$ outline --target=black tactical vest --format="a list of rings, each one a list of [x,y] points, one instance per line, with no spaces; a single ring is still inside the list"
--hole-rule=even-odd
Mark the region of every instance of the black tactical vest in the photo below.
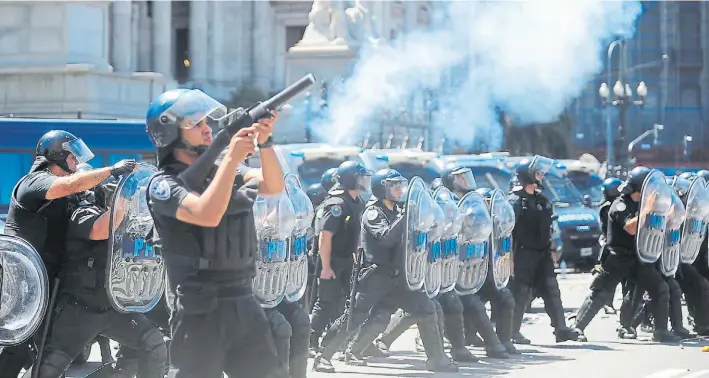
[[[607,217],[608,218],[607,241],[607,247],[617,253],[625,253],[632,254],[635,250],[635,236],[628,234],[625,230],[625,224],[618,221],[614,221]],[[639,209],[639,204],[626,195],[618,198],[612,202],[617,205],[622,203],[629,210],[627,210],[631,216],[637,216]]]
[[[520,198],[522,208],[513,231],[513,238],[515,245],[524,248],[536,250],[549,250],[551,245],[551,228],[553,221],[553,207],[549,201],[541,193],[530,195],[522,189],[512,193]]]
[[[156,230],[155,242],[160,245],[167,266],[175,265],[194,271],[233,271],[233,279],[253,278],[255,274],[255,258],[258,247],[254,218],[252,210],[254,202],[258,194],[258,184],[255,180],[244,184],[243,175],[237,175],[230,202],[225,213],[216,228],[203,227],[182,222],[172,217],[168,217],[153,213]],[[164,171],[153,176],[152,180],[161,175],[169,175],[178,182],[182,182],[177,175],[187,167],[180,162],[165,167]],[[213,175],[210,175],[198,193],[203,193],[211,182]]]
[[[390,211],[382,206],[381,201],[373,201],[368,203],[364,211],[366,217],[370,209],[377,211],[379,216],[383,216],[387,219],[390,232],[383,238],[392,246],[385,246],[384,240],[378,240],[371,234],[363,229],[361,231],[362,248],[365,254],[365,260],[367,264],[373,264],[391,269],[401,269],[405,267],[401,262],[403,259],[403,249],[405,246],[400,228],[405,223],[405,219],[397,219],[397,213]],[[396,231],[391,227],[398,221],[398,226]]]
[[[342,223],[340,229],[332,237],[331,256],[335,258],[351,258],[356,251],[359,244],[362,208],[361,206],[353,206],[353,200],[345,197],[350,195],[344,191],[332,195],[332,190],[330,194],[319,207],[314,220],[316,238],[314,242],[314,249],[317,254],[318,246],[317,235],[319,235],[323,228],[322,219],[318,215],[321,211],[325,211],[327,207],[336,204],[341,205],[342,209],[342,214],[339,218]]]

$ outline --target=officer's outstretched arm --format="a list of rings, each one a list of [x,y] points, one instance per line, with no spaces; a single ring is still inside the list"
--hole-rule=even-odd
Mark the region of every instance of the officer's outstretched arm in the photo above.
[[[362,221],[362,225],[365,232],[369,234],[375,239],[379,241],[384,247],[392,247],[401,241],[403,237],[404,226],[406,224],[404,216],[399,216],[390,224],[383,213],[377,209],[371,208],[366,211]]]
[[[257,179],[259,182],[259,193],[261,194],[272,195],[281,193],[285,187],[283,179],[283,173],[279,162],[273,147],[262,147],[260,150],[261,169],[250,169],[244,176],[245,181],[249,181],[251,179]]]
[[[111,175],[111,167],[100,168],[89,171],[72,174],[68,176],[59,177],[55,180],[52,183],[45,195],[45,199],[50,200],[61,198],[77,193],[92,189],[105,180]]]

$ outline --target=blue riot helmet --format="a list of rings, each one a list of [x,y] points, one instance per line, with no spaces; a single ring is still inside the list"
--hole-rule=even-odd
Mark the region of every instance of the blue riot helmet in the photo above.
[[[647,176],[651,173],[651,169],[641,166],[639,166],[634,168],[629,172],[626,180],[618,189],[622,195],[630,194],[637,192],[641,192],[644,181]]]
[[[312,203],[314,208],[316,208],[326,199],[327,192],[320,183],[315,183],[306,188],[306,193]]]
[[[38,142],[36,149],[36,159],[31,170],[32,173],[48,163],[54,163],[67,173],[73,173],[76,169],[71,169],[67,163],[67,159],[70,154],[74,156],[78,164],[85,163],[93,158],[94,154],[91,151],[81,139],[66,131],[60,130],[53,130],[44,134]]]
[[[521,186],[535,184],[541,187],[541,181],[551,168],[553,165],[553,160],[543,156],[537,155],[532,159],[525,159],[520,161],[516,168],[516,179]]]
[[[371,177],[372,181],[372,195],[379,199],[384,199],[396,202],[403,202],[406,198],[406,194],[408,187],[408,180],[397,171],[393,169],[383,169],[378,171]]]
[[[620,195],[619,187],[623,182],[618,178],[608,178],[603,181],[602,186],[602,191],[605,201],[612,201]]]
[[[372,173],[360,163],[355,161],[344,161],[337,169],[337,181],[342,188],[346,190],[354,190],[369,191],[371,187],[371,179]]]
[[[682,198],[687,194],[691,185],[691,180],[680,176],[673,176],[668,184],[674,189],[679,197]]]
[[[696,175],[692,172],[684,172],[679,175],[679,177],[692,181]]]
[[[323,189],[327,192],[334,186],[337,181],[336,179],[338,170],[338,168],[331,168],[322,173],[320,184]]]
[[[146,115],[147,131],[152,142],[157,149],[159,165],[177,148],[200,153],[206,149],[210,142],[205,141],[196,145],[187,141],[183,138],[182,131],[192,129],[203,121],[213,128],[218,128],[220,120],[227,114],[227,107],[198,89],[176,89],[165,92],[156,98],[150,105]]]
[[[441,178],[436,178],[432,181],[431,186],[431,191],[434,191],[443,186],[443,182]]]
[[[466,167],[462,167],[451,165],[444,169],[441,175],[442,184],[452,192],[459,194],[464,194],[477,188],[477,185],[471,170]]]
[[[696,174],[698,177],[702,177],[705,181],[709,183],[709,170],[701,170],[696,173]]]

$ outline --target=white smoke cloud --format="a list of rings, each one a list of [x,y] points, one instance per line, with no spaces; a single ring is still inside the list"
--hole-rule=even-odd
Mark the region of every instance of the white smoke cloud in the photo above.
[[[430,30],[413,32],[402,36],[392,44],[362,50],[351,77],[329,98],[329,113],[320,125],[314,125],[313,132],[325,141],[336,142],[354,134],[363,134],[383,111],[397,112],[406,105],[410,97],[427,89],[435,89],[439,111],[433,125],[449,139],[465,145],[481,141],[492,148],[499,148],[502,143],[502,132],[496,112],[497,108],[503,109],[521,123],[548,122],[556,119],[568,103],[579,95],[589,80],[602,69],[602,57],[609,41],[618,36],[629,37],[634,33],[636,20],[642,12],[641,2],[585,0],[529,0],[512,2],[482,1],[433,2],[438,22]]]

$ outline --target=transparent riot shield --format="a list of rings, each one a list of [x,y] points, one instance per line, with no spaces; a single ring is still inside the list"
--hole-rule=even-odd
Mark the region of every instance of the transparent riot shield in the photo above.
[[[701,246],[706,236],[707,230],[707,223],[709,220],[709,190],[704,179],[700,177],[696,177],[691,183],[687,191],[686,198],[685,221],[683,225],[680,250],[681,254],[681,262],[687,264],[693,263],[696,259],[700,251]]]
[[[663,274],[668,277],[673,277],[678,268],[680,262],[681,228],[685,218],[685,209],[679,196],[673,191],[672,194],[672,203],[667,218],[663,252],[660,259],[660,269]]]
[[[442,247],[441,240],[445,226],[446,218],[440,205],[436,202],[432,210],[435,217],[435,221],[434,225],[429,233],[429,248],[426,267],[426,276],[424,282],[424,289],[429,298],[435,298],[438,294],[441,288],[442,272]]]
[[[458,247],[457,238],[462,226],[463,218],[458,208],[457,202],[448,188],[441,186],[434,193],[434,198],[443,211],[445,218],[444,227],[442,231],[441,242],[441,286],[439,292],[444,293],[448,292],[454,289],[457,281],[459,270]]]
[[[292,174],[287,174],[284,179],[285,183],[286,191],[293,205],[295,213],[295,221],[294,230],[289,239],[289,265],[288,282],[284,299],[285,301],[290,303],[299,301],[304,294],[307,287],[308,277],[307,242],[308,232],[311,226],[314,215],[314,211],[312,203],[304,191],[298,178]]]
[[[38,252],[26,241],[18,237],[0,234],[0,348],[19,344],[27,340],[37,331],[43,319],[49,300],[48,279],[44,264]]]
[[[483,285],[486,279],[488,271],[489,246],[488,239],[492,231],[492,221],[484,197],[476,192],[469,192],[460,199],[458,206],[463,219],[462,226],[458,236],[459,249],[458,253],[459,261],[459,270],[456,289],[459,295],[467,295],[476,293]]]
[[[495,189],[490,200],[490,212],[493,223],[491,235],[490,268],[491,268],[495,285],[498,290],[506,287],[512,273],[512,234],[515,224],[515,217],[514,210],[503,192],[499,189]]]
[[[665,232],[667,228],[667,217],[669,213],[672,202],[672,197],[674,190],[666,184],[664,175],[658,171],[653,170],[645,179],[641,191],[640,207],[637,232],[636,235],[636,249],[639,260],[644,263],[655,263],[660,257],[664,249]]]
[[[159,249],[153,243],[153,219],[148,207],[146,193],[152,175],[159,170],[151,164],[140,162],[137,171],[123,175],[117,186],[110,206],[111,216],[110,220],[106,285],[108,297],[114,309],[122,313],[144,313],[149,311],[157,304],[164,292],[165,272],[164,262]]]
[[[428,241],[429,233],[435,222],[435,215],[432,209],[437,205],[427,190],[423,180],[419,177],[414,177],[410,182],[408,187],[405,208],[406,225],[404,235],[404,268],[406,283],[409,290],[415,291],[419,290],[423,287],[425,279],[428,253]]]
[[[256,264],[256,276],[253,281],[254,294],[264,308],[272,308],[278,305],[286,294],[288,284],[289,262],[289,254],[288,241],[292,234],[295,226],[296,218],[293,204],[287,194],[282,193],[274,196],[258,196],[255,202],[253,211],[255,220],[259,249]]]

